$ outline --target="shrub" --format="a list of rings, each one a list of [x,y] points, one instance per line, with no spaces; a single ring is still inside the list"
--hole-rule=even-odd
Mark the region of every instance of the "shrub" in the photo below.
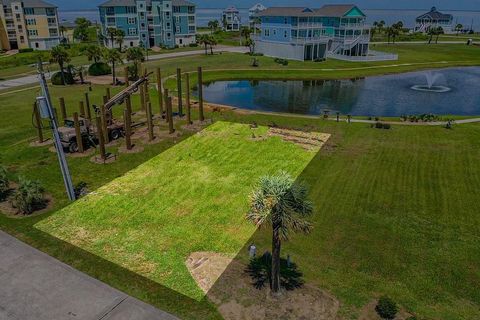
[[[391,129],[391,125],[387,123],[384,123],[383,125],[383,129],[387,129],[387,130]]]
[[[383,129],[383,123],[379,122],[376,122],[375,124],[375,128],[379,129]]]
[[[77,199],[82,197],[88,194],[88,188],[87,183],[82,181],[83,182],[78,183],[74,188],[75,197],[77,198]]]
[[[189,47],[198,47],[198,44],[196,43],[191,43],[190,42]]]
[[[19,53],[23,53],[32,52],[35,50],[32,48],[21,48],[23,49],[19,49]]]
[[[286,66],[287,66],[289,62],[287,61],[289,60],[279,58],[275,58],[274,61],[279,64]]]
[[[30,214],[36,210],[41,208],[45,206],[46,200],[44,197],[44,190],[40,183],[36,181],[21,179],[20,184],[15,193],[13,197],[12,203],[14,207],[18,209],[21,213],[26,214]]]
[[[5,194],[9,189],[9,180],[8,178],[6,169],[2,166],[0,166],[0,200],[2,200],[3,199]]]
[[[378,315],[383,319],[391,320],[394,319],[398,311],[398,308],[395,302],[390,298],[386,296],[382,296],[379,300],[375,309]]]
[[[65,83],[63,83],[61,72],[57,72],[52,76],[51,80],[53,85],[65,85]],[[66,84],[70,85],[75,83],[74,78],[72,74],[64,71],[64,75]]]
[[[91,64],[88,70],[88,74],[91,76],[99,76],[111,74],[111,68],[107,63],[103,62],[99,62]]]

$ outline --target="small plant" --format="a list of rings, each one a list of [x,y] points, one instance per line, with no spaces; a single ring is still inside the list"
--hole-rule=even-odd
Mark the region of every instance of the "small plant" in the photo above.
[[[378,315],[383,319],[391,320],[394,319],[398,311],[398,307],[394,301],[390,298],[386,296],[382,296],[379,300],[375,309]]]
[[[275,62],[284,66],[287,66],[289,64],[288,60],[279,58],[275,58],[274,60]]]
[[[259,67],[259,63],[258,59],[254,58],[252,62],[252,67]]]
[[[74,192],[77,199],[82,197],[88,194],[88,190],[87,183],[82,181],[83,182],[78,183],[74,188]]]
[[[12,205],[19,210],[22,214],[30,214],[36,210],[45,207],[46,201],[44,194],[44,190],[39,182],[25,179],[21,179],[18,189],[15,192],[12,201]]]
[[[0,166],[0,200],[3,200],[5,195],[9,189],[9,180],[8,178],[6,169],[2,166]]]

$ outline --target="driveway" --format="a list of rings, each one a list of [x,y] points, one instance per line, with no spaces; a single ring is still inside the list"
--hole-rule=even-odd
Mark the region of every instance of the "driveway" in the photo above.
[[[125,294],[27,245],[0,230],[0,320],[128,320],[173,320],[177,318]]]
[[[31,75],[17,78],[9,80],[0,81],[0,91],[21,86],[29,85],[38,83],[38,77],[35,73],[35,75]],[[205,54],[203,49],[198,50],[176,52],[160,54],[149,55],[148,60],[149,61],[189,56]],[[214,50],[213,49],[214,53],[227,52],[240,53],[244,53],[248,52],[248,48],[244,47],[222,46],[218,46]],[[46,74],[47,81],[50,77],[50,74]]]

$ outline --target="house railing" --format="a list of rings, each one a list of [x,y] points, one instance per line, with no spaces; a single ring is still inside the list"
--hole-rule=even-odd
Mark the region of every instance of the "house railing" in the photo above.
[[[297,29],[304,28],[323,28],[323,24],[321,23],[298,23],[296,26]]]

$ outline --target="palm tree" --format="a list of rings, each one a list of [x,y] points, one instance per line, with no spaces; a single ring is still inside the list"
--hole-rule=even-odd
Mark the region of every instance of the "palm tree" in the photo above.
[[[246,41],[249,37],[250,39],[250,33],[251,35],[252,31],[249,27],[245,26],[242,26],[240,32],[241,36],[245,38]]]
[[[457,24],[455,27],[455,31],[457,32],[457,36],[459,35],[460,31],[464,30],[463,29],[463,25],[461,24]]]
[[[94,63],[96,63],[101,59],[102,55],[102,51],[100,47],[96,45],[91,45],[86,48],[85,53],[89,61],[94,61]]]
[[[205,55],[208,55],[208,52],[209,36],[204,34],[199,34],[201,35],[197,35],[197,41],[200,45],[204,45],[205,51]]]
[[[254,40],[251,38],[250,38],[246,40],[245,47],[246,45],[249,49],[251,55],[253,55],[255,51],[255,45],[256,45]]]
[[[117,29],[112,27],[108,27],[110,28],[107,28],[107,36],[108,36],[110,40],[110,44],[112,48],[113,48],[116,35],[117,35]]]
[[[208,43],[210,47],[211,55],[215,54],[213,52],[213,47],[217,45],[218,43],[218,41],[214,35],[210,35],[208,38]]]
[[[117,29],[116,34],[116,41],[119,46],[120,53],[122,51],[122,47],[124,40],[125,36],[125,32],[123,30],[119,29]]]
[[[283,171],[280,175],[262,177],[250,196],[250,209],[246,216],[247,220],[252,221],[257,227],[272,226],[272,269],[271,290],[276,294],[280,289],[280,260],[281,242],[289,239],[290,231],[307,233],[311,231],[312,226],[305,218],[309,216],[313,213],[313,205],[307,198],[307,188],[302,184],[296,183],[292,177]]]
[[[66,82],[66,81],[64,73],[64,64],[70,62],[70,57],[68,52],[63,46],[59,45],[53,47],[50,52],[50,62],[59,64],[62,81],[65,86]]]
[[[435,28],[432,27],[427,30],[427,35],[429,35],[428,45],[429,43],[430,45],[433,39],[433,37],[436,33],[436,28]]]
[[[126,60],[133,63],[134,71],[134,80],[138,79],[138,65],[145,60],[145,57],[144,50],[138,47],[132,47],[127,49],[126,54]]]
[[[123,63],[122,57],[120,53],[117,49],[113,48],[109,49],[105,48],[103,54],[103,56],[105,60],[106,61],[112,65],[112,84],[116,86],[117,81],[116,80],[116,75],[115,68],[117,63]]]
[[[65,39],[65,32],[67,32],[67,28],[63,25],[60,25],[59,28],[60,33],[63,39],[64,37]]]
[[[218,28],[219,26],[219,21],[217,20],[212,20],[208,22],[208,27],[209,29],[210,27],[212,35]]]
[[[444,32],[443,28],[439,26],[440,27],[437,27],[435,32],[436,38],[435,43],[438,44],[439,36],[444,33]]]

